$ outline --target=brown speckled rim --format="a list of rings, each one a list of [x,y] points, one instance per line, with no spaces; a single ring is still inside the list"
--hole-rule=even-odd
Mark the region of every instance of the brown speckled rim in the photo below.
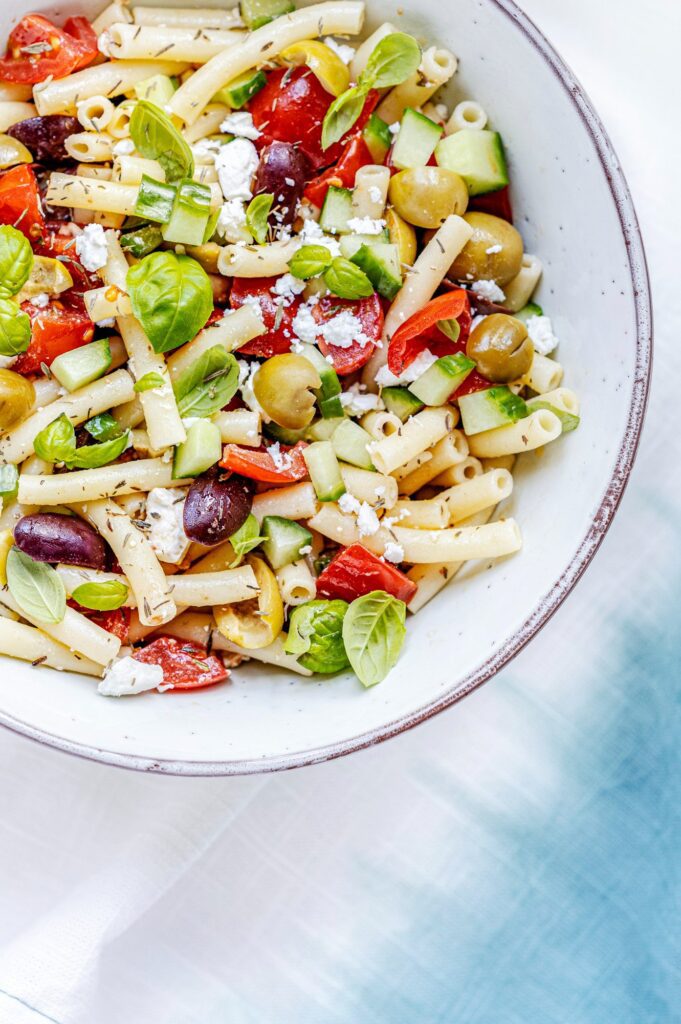
[[[327,761],[381,742],[409,729],[449,707],[483,684],[520,652],[548,621],[569,594],[593,558],[608,529],[620,502],[632,468],[641,433],[647,400],[652,362],[652,311],[646,260],[638,222],[626,180],[604,127],[577,79],[533,22],[510,0],[487,0],[513,21],[540,54],[563,86],[591,138],[600,159],[618,215],[628,256],[637,327],[635,369],[627,424],[609,484],[589,529],[568,566],[532,614],[495,654],[469,675],[453,690],[415,712],[391,722],[378,729],[353,737],[340,743],[291,754],[247,760],[210,761],[160,760],[124,754],[72,742],[41,730],[0,711],[0,724],[41,743],[84,758],[139,771],[188,776],[217,776],[242,775],[283,770]]]

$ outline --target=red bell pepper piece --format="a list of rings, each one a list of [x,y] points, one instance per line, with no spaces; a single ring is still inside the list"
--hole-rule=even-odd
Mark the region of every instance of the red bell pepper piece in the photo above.
[[[321,573],[317,580],[317,595],[331,599],[341,599],[351,602],[356,598],[378,590],[383,590],[408,604],[418,587],[407,576],[394,566],[382,560],[359,544],[353,544],[340,552]]]
[[[41,207],[38,185],[34,171],[29,165],[20,165],[0,174],[0,224],[11,225],[21,231],[30,241],[34,241],[40,237],[45,229],[45,223]]]
[[[265,445],[258,448],[248,448],[233,444],[226,444],[220,466],[235,473],[263,483],[282,484],[298,482],[308,476],[308,470],[302,454],[307,444],[300,440],[295,446],[280,445],[279,451],[286,466],[279,467]]]
[[[473,197],[469,200],[468,212],[478,211],[497,216],[513,224],[513,212],[511,203],[509,186],[505,186],[497,191]]]
[[[175,690],[191,690],[208,686],[224,681],[230,674],[218,657],[208,653],[206,648],[193,642],[167,636],[162,636],[133,653],[133,658],[142,663],[158,665],[163,669],[163,685],[170,685]]]
[[[456,289],[433,299],[397,329],[390,340],[388,352],[388,366],[391,372],[399,376],[423,350],[428,349],[438,356],[447,355],[464,348],[472,320],[468,295],[464,289]],[[453,343],[437,326],[439,321],[456,320],[461,328],[457,342]]]

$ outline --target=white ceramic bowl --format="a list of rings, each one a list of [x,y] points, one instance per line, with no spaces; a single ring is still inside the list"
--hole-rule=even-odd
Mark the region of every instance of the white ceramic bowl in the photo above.
[[[519,467],[512,507],[524,534],[523,552],[448,588],[408,625],[408,639],[399,663],[385,683],[365,692],[352,676],[312,682],[256,666],[236,670],[230,684],[189,695],[153,693],[119,701],[98,696],[93,681],[5,660],[0,673],[0,721],[10,728],[63,750],[129,768],[189,775],[257,772],[308,764],[365,747],[404,730],[455,702],[494,674],[527,643],[563,601],[595,553],[617,507],[633,461],[644,412],[651,356],[651,315],[644,254],[632,204],[619,164],[597,116],[573,75],[536,28],[510,0],[424,0],[405,4],[401,18],[389,0],[369,0],[369,26],[386,19],[455,51],[461,64],[450,98],[478,98],[502,133],[509,153],[516,221],[529,251],[538,253],[546,267],[538,299],[553,317],[568,385],[579,391],[584,415],[579,430]],[[3,39],[13,20],[6,5],[0,20]],[[96,14],[102,4],[79,3],[77,12]]]

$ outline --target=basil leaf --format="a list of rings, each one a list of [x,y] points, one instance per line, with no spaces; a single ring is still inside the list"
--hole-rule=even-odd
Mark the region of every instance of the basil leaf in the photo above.
[[[0,355],[9,356],[15,356],[27,350],[31,339],[31,322],[29,316],[21,310],[16,302],[3,296],[0,300]]]
[[[92,469],[101,467],[115,460],[129,447],[131,434],[127,431],[121,436],[102,443],[76,448],[75,452],[65,463],[68,469]]]
[[[343,638],[348,658],[352,667],[364,687],[372,686],[382,681],[396,662],[404,642],[406,631],[405,626],[406,604],[383,591],[374,591],[353,601],[343,621]]]
[[[205,324],[213,310],[213,294],[209,278],[199,263],[189,257],[168,252],[154,252],[129,269],[127,276],[127,286],[134,314],[140,321],[155,351],[159,353],[167,352],[192,339]]]
[[[152,371],[142,376],[134,385],[133,390],[138,393],[142,393],[151,390],[163,387],[165,382],[161,375]]]
[[[260,544],[265,539],[260,534],[259,523],[255,516],[250,512],[248,516],[242,525],[229,539],[236,556],[235,560],[230,564],[230,568],[234,568],[240,564],[244,555],[248,553]]]
[[[304,245],[295,252],[289,263],[290,273],[299,278],[305,280],[320,275],[331,265],[332,257],[328,248],[320,245]]]
[[[437,322],[437,326],[442,333],[454,343],[458,340],[460,332],[460,325],[456,319],[450,319],[446,320],[441,320]]]
[[[274,199],[274,195],[267,193],[263,193],[254,197],[251,201],[246,211],[246,226],[258,244],[264,244],[267,238],[268,224],[268,218]]]
[[[236,392],[239,380],[239,368],[235,357],[219,344],[209,349],[193,362],[185,372],[179,376],[173,385],[179,412],[182,417],[207,417],[221,409],[229,402]]]
[[[19,474],[16,465],[10,464],[0,465],[0,497],[5,502],[14,498],[18,492],[18,482]]]
[[[343,623],[349,607],[346,601],[339,600],[312,600],[296,607],[291,615],[288,636],[285,643],[285,652],[299,655],[298,660],[303,667],[315,672],[329,674],[343,670],[350,664],[343,640]]]
[[[331,103],[324,118],[321,143],[323,151],[342,138],[354,124],[362,113],[368,88],[360,84],[345,91]]]
[[[356,299],[370,296],[374,294],[374,288],[366,274],[351,261],[343,257],[336,257],[332,260],[331,265],[324,275],[324,280],[330,291],[341,298],[348,299]]]
[[[194,171],[194,160],[190,147],[167,115],[155,104],[147,100],[139,100],[135,105],[130,121],[130,133],[136,148],[143,157],[157,160],[165,171],[166,181],[171,182],[183,178],[192,178]]]
[[[8,553],[6,570],[8,589],[22,611],[29,617],[43,622],[57,624],[63,620],[66,607],[66,596],[63,582],[55,570],[47,563],[35,561],[14,545]]]
[[[99,611],[109,611],[118,609],[124,604],[128,596],[129,588],[119,580],[109,580],[101,582],[86,583],[79,586],[72,592],[71,596],[80,606]]]
[[[53,463],[58,462],[65,462],[74,456],[76,445],[75,431],[73,425],[64,412],[38,433],[34,439],[34,449],[37,456],[45,461]]]
[[[29,242],[21,232],[9,225],[2,225],[0,229],[0,297],[7,298],[18,293],[29,278],[33,262],[33,253]]]
[[[397,32],[384,37],[379,42],[371,53],[364,71],[360,77],[360,82],[366,89],[373,88],[378,89],[389,88],[400,84],[417,71],[421,61],[421,48],[413,37],[405,33]]]
[[[119,437],[124,433],[124,429],[120,425],[110,413],[103,413],[91,418],[84,423],[84,428],[95,440],[102,441],[107,441]]]

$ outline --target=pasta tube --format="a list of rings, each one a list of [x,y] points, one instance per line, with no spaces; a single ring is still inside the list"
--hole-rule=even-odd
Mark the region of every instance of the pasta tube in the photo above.
[[[470,452],[477,457],[495,457],[503,455],[515,454],[536,449],[556,439],[561,434],[562,428],[560,418],[549,410],[543,409],[532,413],[526,418],[505,426],[486,431],[469,437]]]
[[[431,448],[454,428],[458,414],[453,408],[444,407],[425,409],[402,424],[402,430],[368,446],[373,463],[380,472],[388,474],[426,450]]]
[[[102,676],[102,666],[57,642],[39,629],[2,617],[0,621],[0,653],[30,662],[34,665],[44,665],[61,671],[65,670],[93,676]]]
[[[71,650],[100,665],[105,666],[117,655],[121,645],[120,639],[104,629],[73,608],[66,606],[64,618],[57,624],[43,622],[29,615],[20,608],[8,590],[4,590],[0,598],[1,602],[51,638]]]
[[[138,492],[145,492],[158,487],[164,488],[188,484],[190,480],[173,481],[173,465],[159,458],[152,458],[117,464],[111,464],[98,468],[77,471],[48,476],[20,474],[18,500],[23,504],[49,505],[68,504],[80,501],[93,501]]]
[[[136,61],[112,61],[92,66],[61,79],[48,79],[34,87],[34,101],[38,112],[41,116],[60,113],[76,113],[77,103],[93,96],[115,97],[132,91],[135,85],[155,75],[177,75],[188,67],[173,61]]]

